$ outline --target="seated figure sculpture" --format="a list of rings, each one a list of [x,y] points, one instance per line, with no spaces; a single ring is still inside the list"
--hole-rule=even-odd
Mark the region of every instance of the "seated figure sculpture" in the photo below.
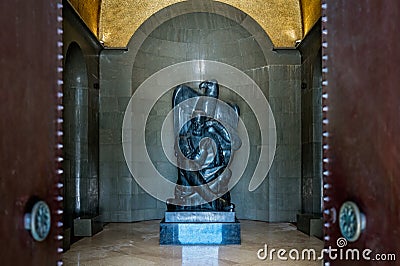
[[[175,152],[177,158],[178,174],[177,184],[175,188],[175,197],[167,200],[168,211],[234,211],[234,205],[231,201],[228,185],[232,174],[229,168],[234,151],[240,149],[241,141],[237,132],[239,109],[235,104],[225,104],[218,100],[219,92],[219,86],[216,80],[203,81],[199,86],[199,92],[185,85],[178,86],[174,92],[173,100],[174,112],[174,128],[176,129]],[[180,104],[193,97],[195,105],[188,109],[178,108]]]

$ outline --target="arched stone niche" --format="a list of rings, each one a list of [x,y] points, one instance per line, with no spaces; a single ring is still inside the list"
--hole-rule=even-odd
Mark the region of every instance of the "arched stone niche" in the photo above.
[[[65,195],[64,200],[64,223],[67,228],[71,227],[74,218],[78,217],[87,211],[85,207],[86,193],[82,193],[82,185],[86,180],[89,174],[88,170],[88,110],[89,106],[88,99],[88,76],[86,62],[82,51],[80,47],[76,42],[72,42],[67,48],[64,70],[64,96],[63,100],[64,108],[64,122],[63,126],[64,136],[63,138],[64,146],[63,152],[64,156],[63,166],[64,172]]]
[[[123,115],[130,98],[141,83],[147,78],[161,69],[176,63],[197,59],[214,60],[234,66],[250,76],[258,85],[268,100],[274,113],[277,126],[277,148],[276,157],[268,176],[259,188],[253,192],[248,191],[248,184],[259,155],[260,133],[257,120],[247,104],[240,97],[227,88],[223,88],[221,94],[222,99],[239,103],[242,110],[242,117],[251,133],[251,152],[249,165],[242,179],[232,191],[232,197],[237,206],[238,217],[243,218],[270,221],[294,221],[301,204],[301,157],[300,120],[300,55],[296,49],[274,50],[269,37],[251,17],[236,8],[219,2],[205,1],[200,7],[188,1],[169,6],[150,17],[133,35],[126,49],[106,49],[101,53],[100,62],[101,89],[100,132],[100,176],[101,190],[100,211],[105,221],[133,221],[162,218],[166,204],[156,200],[143,191],[133,179],[123,158],[121,132]],[[171,90],[158,100],[147,121],[146,135],[149,154],[159,171],[169,176],[176,174],[176,170],[160,155],[160,128],[164,117],[171,107]]]

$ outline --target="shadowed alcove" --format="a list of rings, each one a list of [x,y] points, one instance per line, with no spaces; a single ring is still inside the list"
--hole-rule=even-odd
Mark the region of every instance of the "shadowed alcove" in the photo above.
[[[87,194],[82,191],[88,175],[88,141],[87,136],[88,126],[88,86],[87,69],[84,57],[81,49],[77,43],[73,42],[68,47],[65,64],[64,81],[64,143],[64,159],[63,163],[65,191],[64,202],[64,223],[67,228],[72,228],[73,220],[83,214],[89,214],[88,201]]]

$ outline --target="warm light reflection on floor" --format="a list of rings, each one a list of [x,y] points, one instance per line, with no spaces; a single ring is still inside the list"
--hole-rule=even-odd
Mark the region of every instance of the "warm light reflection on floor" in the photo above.
[[[203,265],[220,265],[218,264],[219,256],[219,247],[217,246],[183,246],[182,249],[182,266]]]
[[[159,246],[159,220],[133,223],[112,223],[105,226],[103,231],[90,238],[85,238],[73,244],[70,250],[63,255],[64,265],[103,265],[107,266],[140,265],[217,265],[221,266],[230,265],[321,265],[321,261],[294,261],[290,260],[284,261],[274,258],[274,260],[259,260],[256,253],[267,244],[269,249],[296,249],[300,250],[307,249],[314,249],[318,251],[323,248],[323,242],[316,238],[308,236],[296,230],[293,225],[286,223],[269,223],[253,221],[241,220],[242,238],[242,245],[216,246]]]

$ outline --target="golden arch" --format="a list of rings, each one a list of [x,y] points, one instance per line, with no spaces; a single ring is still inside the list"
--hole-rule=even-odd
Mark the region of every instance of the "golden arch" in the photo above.
[[[126,47],[131,37],[142,24],[154,14],[163,9],[176,3],[189,1],[200,6],[206,0],[84,0],[70,0],[71,3],[94,34],[108,47]],[[220,1],[210,0],[227,4],[237,8],[251,17],[261,26],[268,35],[276,48],[283,47],[295,47],[297,41],[301,41],[311,29],[320,16],[321,9],[319,0],[218,0]]]

